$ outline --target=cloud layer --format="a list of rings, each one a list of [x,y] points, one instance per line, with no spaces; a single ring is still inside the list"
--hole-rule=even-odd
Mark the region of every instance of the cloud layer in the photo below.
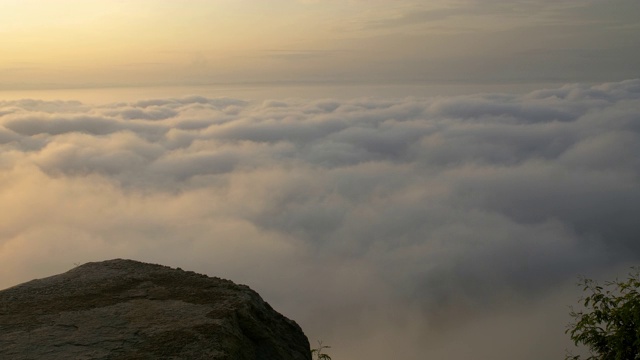
[[[326,100],[272,100],[259,103],[227,98],[212,99],[197,96],[92,106],[76,102],[25,100],[0,102],[0,200],[3,212],[0,229],[0,288],[70,268],[75,263],[117,257],[126,257],[180,266],[246,283],[261,292],[277,309],[298,320],[310,336],[331,342],[338,358],[386,358],[423,359],[425,352],[436,358],[527,359],[562,356],[566,306],[575,300],[571,285],[577,274],[599,274],[621,265],[638,261],[640,224],[640,79],[591,86],[571,85],[519,95],[497,94],[430,98]]]

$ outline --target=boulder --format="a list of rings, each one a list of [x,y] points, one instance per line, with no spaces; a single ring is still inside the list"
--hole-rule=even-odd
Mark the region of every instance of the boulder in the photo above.
[[[255,292],[248,287],[230,281],[173,268],[129,260],[116,259],[82,265],[62,274],[32,281],[0,291],[0,359],[114,359],[166,359],[263,360],[272,359],[311,360],[309,341],[299,326],[274,310]]]

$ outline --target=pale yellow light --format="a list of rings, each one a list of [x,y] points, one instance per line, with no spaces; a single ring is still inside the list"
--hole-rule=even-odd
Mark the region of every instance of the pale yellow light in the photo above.
[[[300,4],[284,1],[267,2],[246,0],[177,1],[159,0],[134,0],[130,1],[100,0],[85,1],[75,0],[13,0],[3,2],[3,11],[0,15],[0,36],[4,40],[0,46],[0,69],[33,68],[31,72],[41,74],[48,68],[52,73],[63,71],[68,76],[81,78],[102,73],[104,77],[113,79],[137,64],[145,68],[137,72],[142,75],[153,67],[181,71],[204,59],[210,65],[222,69],[233,69],[268,50],[286,48],[305,39],[311,41],[316,37],[318,16],[314,13],[294,13]],[[19,77],[26,73],[5,72],[4,80],[10,80],[12,75]]]

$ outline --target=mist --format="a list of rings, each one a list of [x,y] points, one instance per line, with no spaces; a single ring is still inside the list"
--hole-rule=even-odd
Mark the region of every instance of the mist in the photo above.
[[[2,206],[0,233],[0,288],[65,271],[80,263],[115,258],[128,258],[180,267],[246,284],[260,293],[275,309],[300,323],[314,345],[317,338],[330,345],[333,359],[523,359],[560,358],[571,345],[564,333],[569,308],[581,295],[575,284],[578,274],[599,278],[622,274],[640,258],[640,222],[640,79],[592,85],[572,84],[520,94],[488,93],[461,96],[254,100],[190,96],[93,105],[78,101],[0,100],[0,202]]]

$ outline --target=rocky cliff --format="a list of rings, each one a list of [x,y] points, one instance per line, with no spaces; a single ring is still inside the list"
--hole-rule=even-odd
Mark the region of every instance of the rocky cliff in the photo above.
[[[308,340],[298,325],[275,311],[255,292],[243,285],[236,285],[230,281],[163,266],[119,259],[85,264],[62,274],[25,283],[0,292],[0,359],[141,359],[193,359],[258,360],[277,359],[306,360],[311,359]]]

